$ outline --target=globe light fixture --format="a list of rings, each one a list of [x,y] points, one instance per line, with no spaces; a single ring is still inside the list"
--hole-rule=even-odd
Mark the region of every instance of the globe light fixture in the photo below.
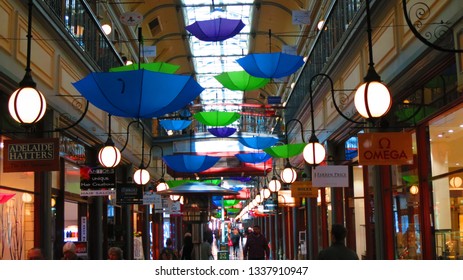
[[[266,199],[270,197],[271,193],[271,192],[270,188],[265,185],[264,185],[259,194],[264,198],[262,199]]]
[[[320,75],[325,75],[323,74],[317,74],[312,77],[309,84],[310,102],[311,126],[311,136],[308,143],[305,147],[303,151],[303,157],[306,162],[311,165],[317,165],[321,163],[325,158],[326,152],[324,146],[320,144],[318,139],[315,134],[315,130],[313,100],[313,92],[312,88],[313,80]]]
[[[278,192],[281,188],[281,182],[279,181],[275,175],[274,174],[271,180],[268,185],[268,189],[272,192]]]
[[[170,195],[170,199],[173,201],[179,201],[181,197],[180,195]]]
[[[28,5],[28,19],[27,42],[27,53],[25,75],[23,79],[19,84],[20,88],[13,93],[9,99],[8,106],[11,117],[17,122],[23,124],[35,124],[44,117],[47,105],[43,94],[36,89],[36,83],[33,81],[31,73],[31,50],[32,28],[32,11],[33,5],[32,0],[29,0]]]
[[[101,26],[101,27],[105,35],[110,35],[112,31],[112,28],[110,24],[106,23]]]
[[[99,162],[103,167],[108,168],[113,168],[117,166],[120,162],[121,160],[121,154],[120,150],[116,147],[111,137],[111,115],[109,115],[109,119],[108,123],[109,129],[108,134],[108,138],[103,148],[101,148],[98,154],[98,158]]]
[[[354,102],[356,109],[361,116],[367,119],[379,118],[385,115],[391,107],[392,103],[391,95],[388,89],[381,81],[381,79],[374,67],[372,44],[372,34],[370,14],[369,0],[366,0],[366,9],[367,31],[368,39],[369,61],[369,66],[367,74],[364,78],[365,83],[360,86],[355,93]]]
[[[159,178],[159,182],[156,187],[156,191],[158,192],[167,190],[169,187],[169,186],[164,179],[165,178],[161,178],[160,180]]]
[[[409,190],[409,192],[413,195],[414,195],[418,194],[419,190],[419,189],[417,185],[412,185]]]
[[[288,159],[286,166],[285,167],[280,174],[280,177],[283,183],[288,184],[290,184],[296,181],[297,177],[297,172],[290,164]]]
[[[140,168],[134,172],[133,179],[136,184],[140,185],[144,185],[148,183],[150,179],[150,175],[148,171],[143,167],[145,166],[140,166]]]

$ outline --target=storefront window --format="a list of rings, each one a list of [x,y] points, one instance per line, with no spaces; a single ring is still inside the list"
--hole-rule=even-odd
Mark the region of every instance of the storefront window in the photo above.
[[[419,219],[421,212],[421,208],[419,196],[420,189],[418,177],[416,141],[416,134],[412,133],[414,160],[412,165],[391,166],[393,197],[393,211],[395,242],[396,245],[395,250],[396,259],[422,259],[422,248],[421,225]]]
[[[457,108],[457,109],[438,117],[430,122],[429,129],[431,156],[433,204],[436,250],[436,254],[439,259],[461,259],[463,252],[463,186],[462,182],[463,174],[463,152],[461,148],[463,132],[463,108]]]

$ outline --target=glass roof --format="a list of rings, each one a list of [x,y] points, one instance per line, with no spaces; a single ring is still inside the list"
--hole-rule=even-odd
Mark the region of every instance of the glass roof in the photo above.
[[[233,37],[220,42],[210,42],[202,41],[191,35],[189,39],[197,81],[205,89],[201,94],[201,104],[207,105],[202,108],[207,111],[214,110],[239,111],[240,106],[234,106],[216,105],[219,104],[241,104],[243,100],[243,91],[232,91],[222,86],[214,77],[224,72],[237,71],[243,70],[235,60],[248,54],[248,45],[250,30],[250,17],[253,6],[253,0],[217,0],[213,6],[214,1],[208,0],[183,0],[186,26],[190,25],[197,21],[211,20],[216,18],[241,19],[245,26],[240,33]]]

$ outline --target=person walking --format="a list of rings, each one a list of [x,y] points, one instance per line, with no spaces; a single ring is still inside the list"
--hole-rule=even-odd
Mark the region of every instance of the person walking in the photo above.
[[[349,248],[345,244],[345,239],[347,235],[347,229],[343,225],[339,224],[333,224],[331,230],[331,246],[320,251],[318,257],[319,260],[359,260],[357,253]]]
[[[206,230],[204,233],[203,241],[200,245],[200,260],[213,260],[214,258],[212,252],[213,234],[211,230]]]
[[[181,250],[181,259],[184,260],[192,260],[193,258],[193,248],[194,250],[193,244],[192,237],[191,233],[188,232],[184,234],[183,246]]]
[[[110,247],[108,250],[108,260],[123,260],[123,252],[121,248],[117,247]]]
[[[243,255],[244,259],[253,260],[268,260],[270,251],[269,249],[268,242],[264,235],[261,234],[261,230],[259,226],[255,225],[252,232],[248,235],[246,243],[243,249]]]
[[[232,249],[233,259],[238,259],[239,252],[240,246],[241,236],[239,232],[238,228],[234,228],[231,233]]]
[[[173,243],[171,238],[167,238],[166,241],[165,246],[161,251],[159,258],[161,260],[178,260],[178,255],[176,251],[173,247]]]

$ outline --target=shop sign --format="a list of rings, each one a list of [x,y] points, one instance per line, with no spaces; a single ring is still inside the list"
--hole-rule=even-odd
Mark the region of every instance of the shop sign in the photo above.
[[[329,165],[327,166],[318,166],[312,170],[312,185],[315,187],[348,187],[349,183],[348,166],[342,165],[338,166],[334,165]]]
[[[143,202],[143,187],[135,184],[121,184],[123,185],[117,187],[116,190],[116,203],[119,204],[142,204]]]
[[[59,138],[40,138],[38,139],[14,139],[4,140],[3,155],[3,172],[15,172],[38,171],[58,171],[60,166],[59,163]]]
[[[96,189],[97,190],[81,190],[80,196],[108,196],[110,195],[115,196],[116,194],[116,190],[114,189],[104,189],[100,190]]]
[[[314,198],[318,197],[318,188],[312,187],[312,182],[310,181],[296,181],[291,184],[291,196],[294,197],[305,197]]]
[[[80,167],[80,188],[83,190],[94,189],[92,190],[101,189],[108,189],[116,187],[116,178],[115,169],[111,168],[102,168]]]
[[[386,133],[364,133],[358,134],[359,164],[364,165],[408,165],[413,164],[412,137],[411,133],[405,132],[390,132]]]
[[[76,247],[76,255],[85,259],[88,257],[88,246],[87,242],[75,241],[73,241]]]

